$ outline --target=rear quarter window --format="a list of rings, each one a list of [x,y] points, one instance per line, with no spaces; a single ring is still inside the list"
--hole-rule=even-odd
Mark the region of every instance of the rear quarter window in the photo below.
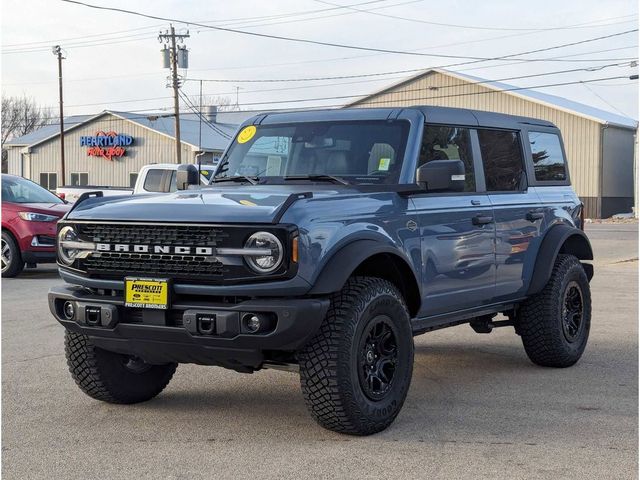
[[[561,145],[559,135],[551,133],[530,131],[528,135],[532,154],[535,178],[538,181],[564,181],[567,179],[566,164]]]
[[[163,179],[165,170],[159,169],[150,169],[147,173],[144,183],[143,187],[146,191],[153,192],[163,192]]]

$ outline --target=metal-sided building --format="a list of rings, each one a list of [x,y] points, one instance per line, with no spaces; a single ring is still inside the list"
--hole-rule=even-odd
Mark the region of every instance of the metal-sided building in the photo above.
[[[176,163],[174,118],[165,114],[144,114],[128,112],[104,111],[95,115],[72,116],[65,119],[65,179],[61,179],[60,144],[59,124],[45,126],[24,136],[10,140],[5,145],[8,151],[8,173],[26,177],[51,190],[61,185],[78,185],[133,186],[141,167],[151,163]],[[211,109],[201,124],[198,115],[190,114],[180,115],[182,163],[195,163],[200,152],[199,160],[203,163],[210,163],[224,151],[242,118],[236,119],[232,112],[220,114]]]
[[[431,69],[385,88],[350,104],[346,107],[387,107],[417,105],[430,105],[465,108],[532,117],[551,121],[559,127],[563,135],[573,185],[586,207],[586,215],[592,218],[605,218],[617,213],[630,212],[634,202],[634,148],[638,122],[629,118],[565,99],[560,97],[442,69]]]

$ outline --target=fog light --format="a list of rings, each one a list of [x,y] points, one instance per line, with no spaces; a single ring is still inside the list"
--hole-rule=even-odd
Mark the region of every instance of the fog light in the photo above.
[[[260,330],[261,326],[261,320],[259,316],[250,314],[245,317],[246,321],[246,327],[249,332],[254,333]]]
[[[64,303],[63,308],[63,313],[66,319],[71,320],[74,318],[75,314],[75,308],[72,302],[68,301]]]

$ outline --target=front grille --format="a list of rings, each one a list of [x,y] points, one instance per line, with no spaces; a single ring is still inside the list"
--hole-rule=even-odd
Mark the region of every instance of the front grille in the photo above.
[[[107,224],[80,224],[79,228],[81,237],[93,242],[139,244],[158,244],[172,246],[219,246],[227,241],[230,235],[221,228],[212,226],[174,225],[137,225]]]
[[[193,247],[228,248],[242,248],[248,237],[258,229],[268,231],[278,236],[283,245],[288,245],[290,230],[272,226],[206,225],[110,223],[79,223],[74,225],[80,239],[84,241],[109,244],[161,246],[170,247],[192,247],[191,254],[163,253],[130,252],[97,251],[84,258],[77,260],[73,267],[95,278],[122,279],[127,276],[146,276],[175,279],[184,282],[191,282],[221,284],[268,279],[251,271],[240,256],[219,257],[213,256],[195,254]],[[288,262],[284,262],[281,268],[268,277],[269,279],[281,278],[295,273],[289,270]]]
[[[219,278],[229,271],[221,262],[209,259],[203,256],[176,255],[136,254],[124,253],[100,252],[92,255],[83,262],[89,273],[115,273],[119,272],[138,273],[153,275],[167,275],[174,276],[187,273],[193,276],[203,276],[215,278]]]

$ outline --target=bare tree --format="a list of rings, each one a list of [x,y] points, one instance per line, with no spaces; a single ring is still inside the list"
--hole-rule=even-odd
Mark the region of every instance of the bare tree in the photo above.
[[[233,102],[230,97],[224,96],[207,95],[203,95],[202,102],[203,106],[211,105],[218,107],[218,111],[234,111],[239,109],[238,105]],[[199,100],[196,101],[199,102]]]
[[[4,146],[7,141],[27,134],[46,124],[54,123],[58,121],[57,117],[53,114],[51,109],[39,106],[34,99],[25,96],[21,97],[10,96],[8,97],[3,96],[1,104],[1,127],[0,132],[2,152],[2,172],[7,172],[7,152]]]

